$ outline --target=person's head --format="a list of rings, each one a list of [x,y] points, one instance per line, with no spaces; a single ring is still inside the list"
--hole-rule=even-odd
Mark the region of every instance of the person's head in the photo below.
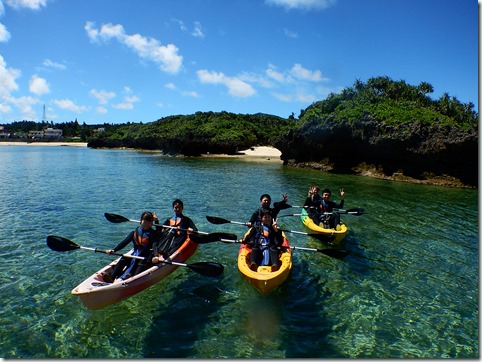
[[[309,193],[309,195],[319,194],[320,188],[320,187],[316,185],[312,185],[310,188]]]
[[[271,198],[269,194],[263,194],[262,196],[261,194],[260,201],[261,207],[265,208],[269,208],[269,207],[271,203]]]
[[[145,229],[147,229],[151,228],[154,218],[153,213],[149,212],[150,211],[146,211],[142,213],[140,222],[141,226]]]
[[[176,214],[178,214],[182,213],[183,209],[184,206],[182,201],[179,199],[177,199],[173,201],[172,206]]]
[[[325,200],[329,200],[331,197],[331,193],[330,189],[327,188],[322,191],[322,198]]]
[[[270,210],[262,210],[261,209],[260,214],[261,223],[265,225],[271,225],[272,223],[272,214]]]

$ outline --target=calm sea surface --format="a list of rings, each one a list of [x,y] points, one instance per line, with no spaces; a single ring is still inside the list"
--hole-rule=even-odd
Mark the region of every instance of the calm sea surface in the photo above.
[[[392,182],[362,177],[323,174],[317,171],[292,168],[273,163],[226,159],[164,158],[158,154],[123,150],[97,150],[69,147],[0,146],[0,220],[1,232],[0,295],[0,357],[13,358],[407,358],[478,358],[479,351],[478,191]],[[215,261],[225,265],[224,274],[218,278],[209,278],[182,267],[154,286],[122,302],[98,311],[88,311],[70,291],[85,278],[112,260],[113,256],[81,250],[62,253],[49,250],[45,241],[48,234],[62,235],[83,246],[105,249],[113,247],[136,226],[132,223],[110,224],[103,215],[110,211],[136,220],[144,210],[155,211],[162,220],[172,215],[171,202],[178,197],[184,201],[186,214],[192,218],[201,232],[227,231],[242,236],[246,228],[235,224],[215,225],[207,223],[205,215],[219,216],[234,221],[246,221],[259,204],[259,195],[269,193],[276,202],[287,191],[290,205],[301,205],[312,183],[337,191],[342,186],[346,192],[345,208],[360,207],[366,209],[363,216],[341,215],[350,232],[340,247],[350,253],[343,262],[315,252],[294,250],[294,269],[285,284],[269,296],[262,297],[240,277],[236,263],[238,245],[215,243],[202,245],[188,262]],[[331,247],[303,235],[288,234],[292,245],[315,248]],[[307,231],[296,215],[278,219],[284,229]],[[300,209],[290,208],[280,214],[298,213]]]

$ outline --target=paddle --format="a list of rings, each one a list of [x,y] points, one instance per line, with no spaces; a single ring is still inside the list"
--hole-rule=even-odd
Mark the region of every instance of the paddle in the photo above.
[[[341,209],[337,209],[336,208],[334,212],[325,212],[322,214],[329,215],[330,215],[334,213],[343,214],[348,214],[352,215],[359,216],[364,214],[364,209],[362,208],[353,208],[345,210]],[[300,216],[304,215],[302,214],[296,213],[298,214],[292,214],[280,215],[277,217],[286,216]],[[290,206],[293,207],[303,208],[305,207],[299,206]]]
[[[210,233],[198,231],[192,231],[190,238],[194,243],[202,244],[209,243],[210,238],[204,238],[200,235],[207,235],[205,236],[213,235],[213,238],[220,238],[224,239],[237,240],[237,235],[229,233],[224,233],[218,232],[210,234]],[[134,222],[139,224],[139,220],[135,220],[127,218],[121,215],[110,213],[104,213],[105,218],[109,221],[113,223]],[[174,229],[179,229],[175,226],[159,225],[156,224],[153,226]],[[187,231],[189,230],[180,228],[179,230]],[[192,237],[197,234],[199,237]]]
[[[121,256],[134,259],[144,260],[148,258],[126,254],[114,253],[108,253],[104,250],[81,246],[77,244],[73,241],[63,237],[54,235],[49,235],[46,240],[47,242],[47,246],[52,250],[61,252],[81,249],[104,253],[111,255]],[[160,263],[170,264],[178,266],[184,266],[202,275],[210,277],[215,277],[219,276],[223,273],[224,267],[222,264],[211,262],[201,262],[188,264],[172,261],[160,261]]]
[[[235,234],[217,233],[209,233],[211,234],[204,235],[196,234],[192,234],[190,235],[190,239],[194,242],[198,244],[205,244],[220,241],[224,241],[229,242],[237,239],[237,237]],[[226,235],[230,235],[232,237],[227,238],[226,239]]]
[[[342,214],[348,214],[352,215],[359,216],[364,214],[364,210],[361,208],[352,208],[354,209],[342,210],[338,210],[334,212],[325,212],[322,214],[327,215],[331,215],[335,213]],[[309,216],[306,214],[295,213],[293,214],[278,215],[278,217],[297,216]]]
[[[298,249],[301,250],[318,252],[323,254],[327,256],[333,257],[339,259],[343,259],[349,254],[345,251],[343,251],[335,249],[324,249],[310,248],[294,246],[290,246],[290,249],[294,250]],[[241,243],[241,241],[239,240],[221,240],[222,242],[227,243]]]
[[[309,236],[325,242],[331,242],[337,238],[333,235],[316,233],[309,233],[298,231],[282,229],[279,229],[282,231],[297,234]],[[230,223],[237,224],[246,225],[246,223],[236,222],[237,221],[232,221],[218,217],[210,216],[206,216],[206,218],[210,223],[217,224],[221,224]]]

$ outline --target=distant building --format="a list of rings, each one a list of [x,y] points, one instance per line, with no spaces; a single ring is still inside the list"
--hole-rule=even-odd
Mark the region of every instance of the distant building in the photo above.
[[[58,129],[51,128],[47,128],[47,129],[40,131],[29,131],[29,138],[34,139],[58,139],[62,138],[63,132],[62,130]]]
[[[34,139],[40,139],[44,138],[44,132],[42,131],[29,131],[29,138]]]
[[[51,139],[57,139],[62,137],[63,133],[63,131],[59,129],[49,128],[47,128],[44,132],[44,138]]]

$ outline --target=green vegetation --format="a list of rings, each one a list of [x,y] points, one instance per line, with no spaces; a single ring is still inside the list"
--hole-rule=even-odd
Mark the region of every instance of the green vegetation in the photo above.
[[[459,102],[456,97],[450,97],[446,92],[437,100],[433,100],[427,95],[433,92],[433,88],[429,83],[423,82],[416,86],[409,85],[404,81],[394,81],[387,77],[370,78],[366,83],[358,80],[350,87],[337,94],[330,94],[326,99],[313,104],[300,114],[300,119],[304,122],[318,120],[329,117],[336,121],[342,121],[351,122],[359,120],[369,120],[382,122],[393,125],[413,122],[417,121],[424,125],[434,125],[434,124],[455,126],[462,129],[478,129],[478,114],[473,110],[474,104],[470,102],[466,104]]]
[[[55,127],[64,131],[64,138],[76,137],[94,147],[127,147],[165,150],[169,152],[195,153],[201,152],[233,152],[256,145],[273,145],[280,140],[291,130],[297,129],[307,122],[322,123],[328,120],[336,122],[372,121],[395,125],[417,122],[421,125],[435,125],[455,127],[465,131],[478,130],[478,116],[473,103],[464,104],[445,93],[437,100],[433,100],[427,95],[433,92],[433,87],[424,81],[417,86],[408,85],[405,81],[394,81],[387,76],[371,78],[366,82],[357,80],[352,87],[347,88],[337,94],[332,93],[325,99],[314,103],[300,112],[299,120],[295,118],[293,113],[288,119],[260,113],[251,115],[222,112],[200,112],[190,115],[177,115],[166,117],[150,123],[130,123],[118,125],[104,123],[99,125],[80,125],[77,121],[57,124],[45,122],[39,123],[24,121],[5,125],[5,130],[12,132],[27,133],[32,130],[41,130],[47,127]]]
[[[179,115],[163,118],[145,125],[135,124],[130,124],[107,128],[94,142],[99,141],[114,140],[123,141],[124,146],[131,146],[135,144],[142,144],[144,148],[159,148],[176,151],[183,144],[191,143],[206,148],[209,144],[208,151],[213,152],[220,150],[232,149],[232,153],[237,149],[247,148],[256,145],[268,145],[272,144],[294,126],[296,121],[270,115],[262,114],[247,115],[224,112],[198,112],[192,115]]]

